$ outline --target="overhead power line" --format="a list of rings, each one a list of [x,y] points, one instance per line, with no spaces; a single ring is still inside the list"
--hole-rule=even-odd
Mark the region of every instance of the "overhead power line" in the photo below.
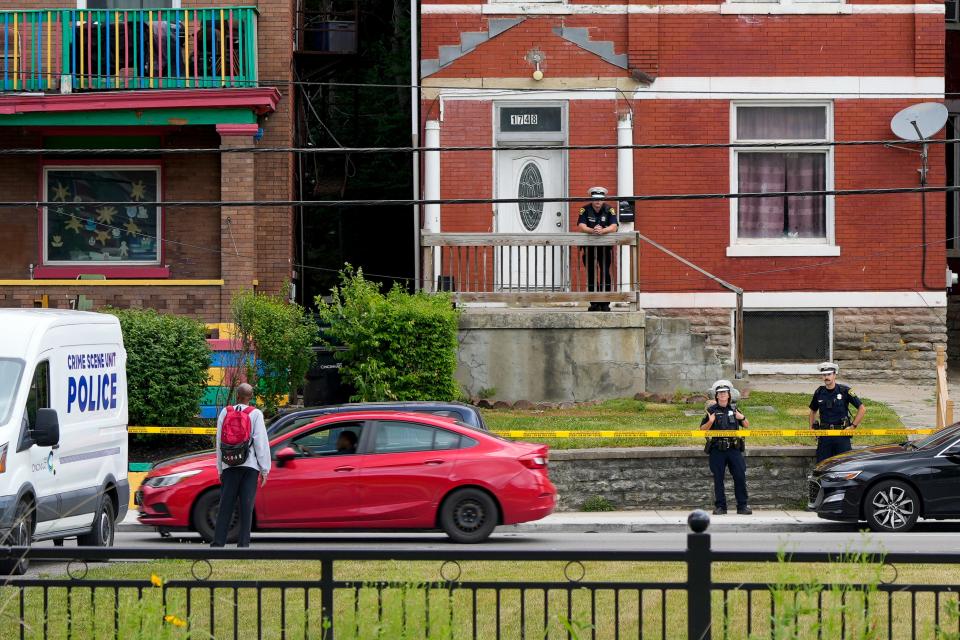
[[[531,203],[576,203],[588,200],[587,196],[573,197],[558,197],[533,198],[459,198],[437,199],[369,199],[347,200],[279,200],[207,201],[136,201],[137,206],[168,207],[292,207],[296,206],[331,207],[366,207],[428,205],[432,204],[449,205]],[[925,187],[909,187],[784,191],[756,193],[708,193],[694,194],[608,195],[605,200],[662,201],[672,201],[820,196],[888,195],[914,193],[939,193],[960,191],[960,186],[929,186]],[[65,208],[110,206],[119,207],[132,205],[132,201],[92,201],[78,202],[36,201],[0,201],[0,208],[28,208],[53,207]]]
[[[845,267],[864,266],[874,260],[888,261],[892,255],[902,255],[901,252],[941,244],[947,242],[960,240],[960,234],[943,239],[924,243],[909,242],[899,243],[885,249],[877,250],[858,256],[837,256],[804,264],[750,271],[739,271],[732,270],[725,273],[726,278],[739,281],[746,278],[784,272],[801,271],[831,266],[842,260]],[[159,243],[194,249],[204,252],[220,255],[226,253],[242,259],[256,260],[256,255],[242,253],[236,250],[228,251],[207,246],[169,239],[136,231],[135,236],[149,238]],[[417,282],[421,286],[434,284],[432,280],[423,278],[419,280],[413,277],[364,271],[365,275],[382,279],[406,282]],[[689,278],[674,277],[667,279],[656,278],[656,285],[689,286],[692,278],[696,279],[702,277],[691,275]],[[291,264],[294,268],[329,273],[339,273],[341,269],[296,263]],[[126,233],[126,228],[104,223],[96,222],[97,226],[109,230],[116,229]],[[480,281],[465,281],[461,279],[461,284],[476,288],[480,285]],[[66,217],[84,219],[68,212],[53,212]]]
[[[323,155],[401,153],[501,151],[506,150],[569,150],[582,151],[627,149],[636,150],[658,150],[719,149],[735,148],[792,149],[808,147],[890,146],[917,143],[898,139],[891,140],[814,141],[738,142],[712,143],[654,143],[625,145],[611,144],[567,145],[453,146],[429,147],[280,147],[172,148],[106,148],[94,149],[72,148],[68,149],[6,148],[0,149],[0,156],[59,155],[160,155],[259,153],[290,153]],[[929,144],[951,144],[960,143],[958,138],[925,140]]]

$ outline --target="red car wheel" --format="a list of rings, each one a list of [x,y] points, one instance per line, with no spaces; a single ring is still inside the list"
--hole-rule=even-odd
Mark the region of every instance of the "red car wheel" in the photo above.
[[[482,542],[492,533],[498,522],[498,510],[496,502],[486,493],[478,489],[465,488],[457,490],[450,494],[444,501],[440,510],[440,525],[443,530],[454,542],[463,543],[475,543]]]

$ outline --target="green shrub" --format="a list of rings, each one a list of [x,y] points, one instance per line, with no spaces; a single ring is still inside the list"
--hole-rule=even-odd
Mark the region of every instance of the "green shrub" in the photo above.
[[[317,339],[318,329],[314,320],[303,308],[280,296],[245,292],[233,297],[232,308],[237,337],[241,343],[242,356],[240,362],[245,363],[247,381],[255,386],[258,397],[267,413],[274,413],[282,397],[289,394],[300,385],[314,358],[312,347]],[[239,381],[229,373],[225,383],[232,387]],[[257,368],[252,367],[254,349],[259,363]]]
[[[190,423],[198,413],[200,400],[206,387],[211,352],[205,338],[205,327],[201,322],[185,317],[162,314],[152,310],[106,310],[119,318],[127,356],[127,378],[129,405],[129,423],[135,425],[179,426]]]
[[[457,349],[458,313],[453,307],[449,294],[409,293],[397,284],[385,295],[381,293],[379,284],[365,280],[361,271],[348,266],[341,274],[341,285],[333,289],[331,303],[325,303],[319,296],[316,301],[322,323],[328,326],[322,337],[327,344],[344,346],[345,350],[338,352],[337,357],[343,364],[340,376],[357,391],[351,399],[355,401],[406,400],[455,400],[461,395],[454,376],[457,364]]]
[[[583,512],[604,512],[615,511],[616,509],[612,503],[602,496],[596,495],[585,500],[582,504],[580,510]]]

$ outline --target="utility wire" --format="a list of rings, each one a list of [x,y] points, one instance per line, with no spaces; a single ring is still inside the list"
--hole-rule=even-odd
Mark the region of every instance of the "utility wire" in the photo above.
[[[960,234],[955,236],[925,243],[903,243],[896,245],[891,249],[877,250],[857,257],[837,256],[830,259],[801,265],[745,272],[727,271],[724,279],[734,280],[775,273],[806,270],[832,266],[843,260],[843,267],[864,266],[871,260],[887,260],[903,251],[960,240]],[[183,247],[216,254],[227,254],[237,258],[255,260],[257,255],[240,253],[235,246],[233,253],[203,245],[182,242],[140,232],[136,232],[130,235],[151,239],[159,243]],[[700,274],[694,275],[685,278],[655,279],[656,285],[689,285],[691,279],[709,279]],[[364,271],[365,275],[382,279],[412,283],[417,281],[414,277],[375,273]],[[294,263],[294,268],[330,273],[339,273],[341,269]],[[117,230],[127,234],[126,228],[105,223],[95,222],[96,226],[109,230]],[[64,211],[53,211],[54,214],[86,221],[86,218]],[[461,279],[460,284],[476,289],[482,284],[481,280],[467,281]],[[433,284],[432,279],[420,278],[419,285]]]
[[[587,197],[557,197],[534,198],[471,198],[435,199],[298,200],[190,201],[96,201],[74,202],[48,201],[0,201],[0,208],[101,207],[105,206],[122,207],[130,205],[160,207],[292,207],[296,206],[331,207],[389,207],[436,204],[445,205],[536,203],[577,203],[587,201]],[[662,194],[620,196],[608,194],[605,200],[662,201],[686,201],[817,196],[891,195],[895,194],[960,192],[959,186],[941,186],[847,189],[734,193]]]
[[[165,155],[253,153],[344,154],[358,154],[449,152],[464,152],[516,150],[563,150],[582,151],[627,149],[636,150],[667,150],[751,148],[776,149],[782,148],[792,150],[815,147],[889,146],[919,153],[919,151],[898,145],[917,144],[921,141],[891,140],[815,141],[737,142],[713,143],[667,143],[622,145],[614,144],[570,145],[543,145],[404,147],[273,147],[159,148],[42,149],[32,148],[0,148],[0,156],[59,155]],[[928,144],[960,144],[960,138],[923,140]]]

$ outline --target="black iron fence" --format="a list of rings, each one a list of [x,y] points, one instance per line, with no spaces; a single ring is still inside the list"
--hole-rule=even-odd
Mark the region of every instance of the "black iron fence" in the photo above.
[[[497,550],[495,545],[416,550],[354,548],[208,549],[179,545],[157,548],[0,548],[0,553],[25,554],[41,576],[9,578],[0,589],[0,638],[240,638],[408,639],[437,638],[737,638],[960,638],[957,553],[865,555],[830,553],[725,552],[711,549],[706,515],[701,513],[683,551],[653,551],[559,550]]]

